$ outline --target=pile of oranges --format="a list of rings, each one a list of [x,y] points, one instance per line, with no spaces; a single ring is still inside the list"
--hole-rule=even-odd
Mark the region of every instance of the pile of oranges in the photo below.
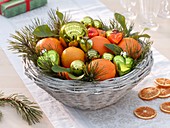
[[[121,48],[124,53],[129,57],[130,57],[134,60],[138,59],[140,56],[142,52],[142,47],[140,43],[136,40],[130,37],[124,37],[124,33],[120,31],[116,30],[112,30],[106,31],[102,29],[101,25],[103,24],[98,21],[94,20],[93,25],[89,24],[86,22],[77,22],[76,20],[75,24],[81,24],[85,26],[85,28],[80,28],[84,30],[80,30],[86,34],[80,36],[78,32],[74,34],[74,32],[70,32],[69,38],[65,36],[61,35],[60,37],[47,37],[42,39],[37,42],[35,49],[36,53],[40,55],[42,55],[44,51],[48,51],[53,50],[58,54],[59,58],[57,58],[58,64],[58,66],[63,67],[61,68],[71,69],[67,71],[69,72],[62,71],[67,75],[71,73],[76,76],[80,76],[85,72],[89,72],[85,74],[89,74],[96,80],[104,80],[112,78],[119,76],[117,69],[118,69],[118,65],[113,61],[114,55],[115,57],[114,49],[110,50],[104,45],[109,44],[114,44],[120,48]],[[92,43],[88,44],[87,43],[86,41],[84,45],[85,46],[81,46],[80,41],[83,39]],[[71,67],[78,68],[73,70],[83,70],[82,73],[76,73],[79,71],[73,71],[73,73]],[[107,53],[108,53],[109,57],[108,58],[103,55]],[[63,32],[68,33],[67,31],[72,31],[64,29]],[[80,65],[82,65],[84,69],[81,69]],[[90,58],[89,56],[90,53]]]

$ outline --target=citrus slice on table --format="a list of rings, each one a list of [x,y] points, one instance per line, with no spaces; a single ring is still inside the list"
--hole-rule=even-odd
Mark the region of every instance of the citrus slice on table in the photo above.
[[[166,113],[169,113],[170,115],[170,102],[165,102],[160,105],[160,110]]]
[[[145,106],[141,106],[143,107],[140,107],[134,110],[134,115],[138,117],[138,118],[145,119],[145,120],[154,118],[157,114],[157,113],[153,108]]]
[[[151,100],[159,96],[160,92],[160,90],[158,88],[154,87],[146,87],[148,88],[144,88],[138,93],[140,94],[138,94],[141,99],[146,100]]]
[[[167,88],[159,86],[157,87],[160,91],[160,94],[157,96],[160,98],[165,98],[170,97],[170,88]]]
[[[156,78],[154,81],[157,85],[165,87],[170,87],[170,79],[164,78]]]

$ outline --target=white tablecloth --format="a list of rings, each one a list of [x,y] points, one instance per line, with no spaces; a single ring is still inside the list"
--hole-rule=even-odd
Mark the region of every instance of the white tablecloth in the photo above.
[[[154,59],[154,63],[151,74],[148,76],[139,84],[128,93],[128,94],[115,104],[109,107],[100,110],[92,111],[85,111],[79,110],[72,108],[67,107],[57,101],[45,92],[45,91],[38,87],[30,80],[25,76],[23,71],[21,59],[11,52],[12,51],[7,50],[9,45],[7,41],[10,37],[10,33],[12,33],[26,25],[31,24],[31,20],[37,17],[46,21],[48,20],[47,12],[52,8],[54,9],[59,8],[60,11],[65,12],[69,11],[73,19],[78,20],[82,19],[86,15],[97,18],[99,17],[107,21],[111,18],[113,18],[113,13],[104,5],[98,0],[48,0],[48,4],[45,6],[40,8],[12,18],[7,19],[7,18],[0,16],[0,47],[4,50],[15,69],[36,101],[42,109],[47,116],[50,121],[55,128],[162,128],[169,128],[170,126],[169,119],[170,121],[170,115],[164,113],[159,110],[159,105],[165,101],[169,101],[169,98],[165,99],[157,99],[150,101],[144,101],[138,98],[138,91],[143,88],[149,86],[154,86],[153,79],[157,77],[170,77],[170,63],[168,59],[161,55],[158,51],[153,48]],[[145,105],[152,107],[158,112],[157,117],[151,120],[143,120],[136,118],[133,114],[134,109],[140,106],[147,106]]]

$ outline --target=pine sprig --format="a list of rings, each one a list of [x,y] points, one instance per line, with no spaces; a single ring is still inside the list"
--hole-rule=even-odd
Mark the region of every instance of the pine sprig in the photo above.
[[[7,97],[5,97],[4,98],[3,93],[1,93],[0,98],[0,106],[4,106],[4,105],[8,104],[15,108],[16,108],[17,112],[23,119],[23,120],[27,121],[29,125],[36,124],[34,123],[39,123],[41,118],[42,118],[42,114],[43,114],[39,107],[37,106],[35,102],[32,102],[28,100],[28,98],[23,95],[19,94],[13,94]],[[1,115],[0,118],[2,117]]]
[[[36,42],[40,39],[39,38],[34,36],[33,34],[33,30],[38,26],[42,24],[40,20],[38,19],[34,19],[36,20],[32,21],[32,25],[26,26],[19,31],[16,31],[15,34],[11,34],[11,36],[13,39],[14,40],[9,40],[9,42],[11,45],[9,46],[9,50],[14,51],[16,52],[14,53],[19,53],[19,56],[26,56],[31,60],[34,62],[36,62],[38,56],[37,55],[35,51]]]
[[[37,54],[35,49],[36,45],[36,44],[41,38],[34,35],[33,32],[37,27],[42,25],[47,24],[51,29],[54,34],[56,34],[56,36],[59,36],[59,32],[62,25],[71,20],[71,16],[67,15],[66,13],[64,14],[61,13],[62,17],[61,18],[58,14],[57,16],[57,11],[60,13],[59,11],[52,10],[47,14],[49,15],[49,19],[48,23],[45,23],[43,22],[39,19],[38,18],[33,20],[31,25],[23,27],[21,30],[17,31],[13,34],[11,34],[11,36],[12,40],[9,40],[9,42],[11,45],[9,46],[9,50],[13,51],[15,53],[19,54],[19,56],[26,57],[30,60],[32,60],[35,65],[38,58],[39,54]]]
[[[110,19],[109,22],[109,29],[114,30],[114,29],[119,31],[122,32],[123,30],[123,29],[118,22],[114,19]]]
[[[142,53],[140,59],[144,59],[146,54],[148,53],[151,48],[151,47],[153,43],[153,41],[149,40],[151,39],[146,38],[142,41],[146,43],[143,43],[143,48]]]
[[[135,66],[136,65],[142,61],[143,59],[144,61],[144,59],[149,51],[150,51],[151,47],[153,43],[153,41],[149,40],[151,39],[146,38],[143,40],[138,40],[141,41],[146,42],[141,44],[143,45],[142,48],[143,46],[142,51],[142,52],[139,58],[135,60],[134,61],[134,68]]]
[[[59,35],[60,30],[63,25],[68,22],[71,21],[71,16],[69,14],[65,13],[63,14],[61,13],[62,16],[57,15],[57,12],[60,13],[58,8],[57,10],[51,9],[48,13],[49,19],[48,23],[50,27],[56,35]]]

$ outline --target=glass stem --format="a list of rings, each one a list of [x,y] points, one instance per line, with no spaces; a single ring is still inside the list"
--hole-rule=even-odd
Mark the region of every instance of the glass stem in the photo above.
[[[163,0],[161,4],[162,4],[162,12],[169,12],[168,8],[169,2],[168,4],[168,0]]]

